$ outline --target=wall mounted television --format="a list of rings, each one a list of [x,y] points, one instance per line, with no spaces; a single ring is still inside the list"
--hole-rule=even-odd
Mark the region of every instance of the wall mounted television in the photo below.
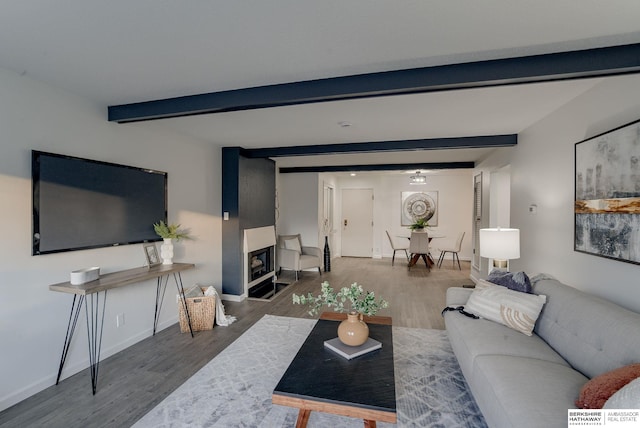
[[[32,155],[32,192],[33,212],[32,216],[33,238],[32,254],[36,255],[155,241],[161,240],[154,232],[153,225],[161,220],[167,222],[167,173],[159,171],[33,150]]]

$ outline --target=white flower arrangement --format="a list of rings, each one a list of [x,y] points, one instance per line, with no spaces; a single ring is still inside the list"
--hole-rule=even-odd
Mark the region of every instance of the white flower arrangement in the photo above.
[[[333,289],[326,280],[321,284],[321,292],[318,296],[314,296],[310,293],[306,296],[293,294],[293,303],[298,304],[309,305],[310,309],[309,314],[313,316],[317,314],[319,310],[323,305],[332,308],[338,312],[356,312],[364,315],[371,316],[375,315],[380,309],[387,308],[389,305],[387,301],[381,298],[376,300],[374,291],[365,293],[362,286],[354,283],[349,287],[343,287],[338,293]]]

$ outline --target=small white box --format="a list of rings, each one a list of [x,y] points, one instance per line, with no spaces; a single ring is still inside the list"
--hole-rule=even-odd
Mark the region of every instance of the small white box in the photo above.
[[[99,278],[100,274],[100,267],[89,267],[91,268],[79,269],[81,270],[72,271],[70,277],[70,283],[73,285],[78,285],[93,281]]]

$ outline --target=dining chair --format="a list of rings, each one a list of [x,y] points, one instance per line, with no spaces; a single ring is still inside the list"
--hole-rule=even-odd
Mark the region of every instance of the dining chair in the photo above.
[[[458,254],[461,250],[462,242],[466,232],[461,232],[458,236],[454,247],[450,248],[437,249],[441,252],[438,261],[438,267],[440,268],[447,252],[452,253],[452,261],[454,268],[455,266],[456,259],[460,270],[461,270],[460,262]]]
[[[394,252],[393,251],[392,262],[392,266],[394,265],[394,261],[396,252],[399,251],[404,251],[408,262],[409,260],[409,255],[407,251],[409,249],[409,245],[400,246],[394,243],[394,241],[391,236],[388,230],[386,232],[391,246]]]
[[[410,268],[419,258],[423,259],[428,269],[430,270],[430,260],[429,239],[428,232],[418,232],[412,231],[410,241],[409,252],[411,253],[412,257],[408,267]]]

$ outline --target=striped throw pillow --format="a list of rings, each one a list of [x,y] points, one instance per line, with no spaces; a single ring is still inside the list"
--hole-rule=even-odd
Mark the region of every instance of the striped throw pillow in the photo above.
[[[475,289],[469,298],[465,306],[465,310],[485,319],[502,324],[531,337],[536,321],[546,301],[546,295],[526,294],[493,284],[481,279],[476,285]]]

